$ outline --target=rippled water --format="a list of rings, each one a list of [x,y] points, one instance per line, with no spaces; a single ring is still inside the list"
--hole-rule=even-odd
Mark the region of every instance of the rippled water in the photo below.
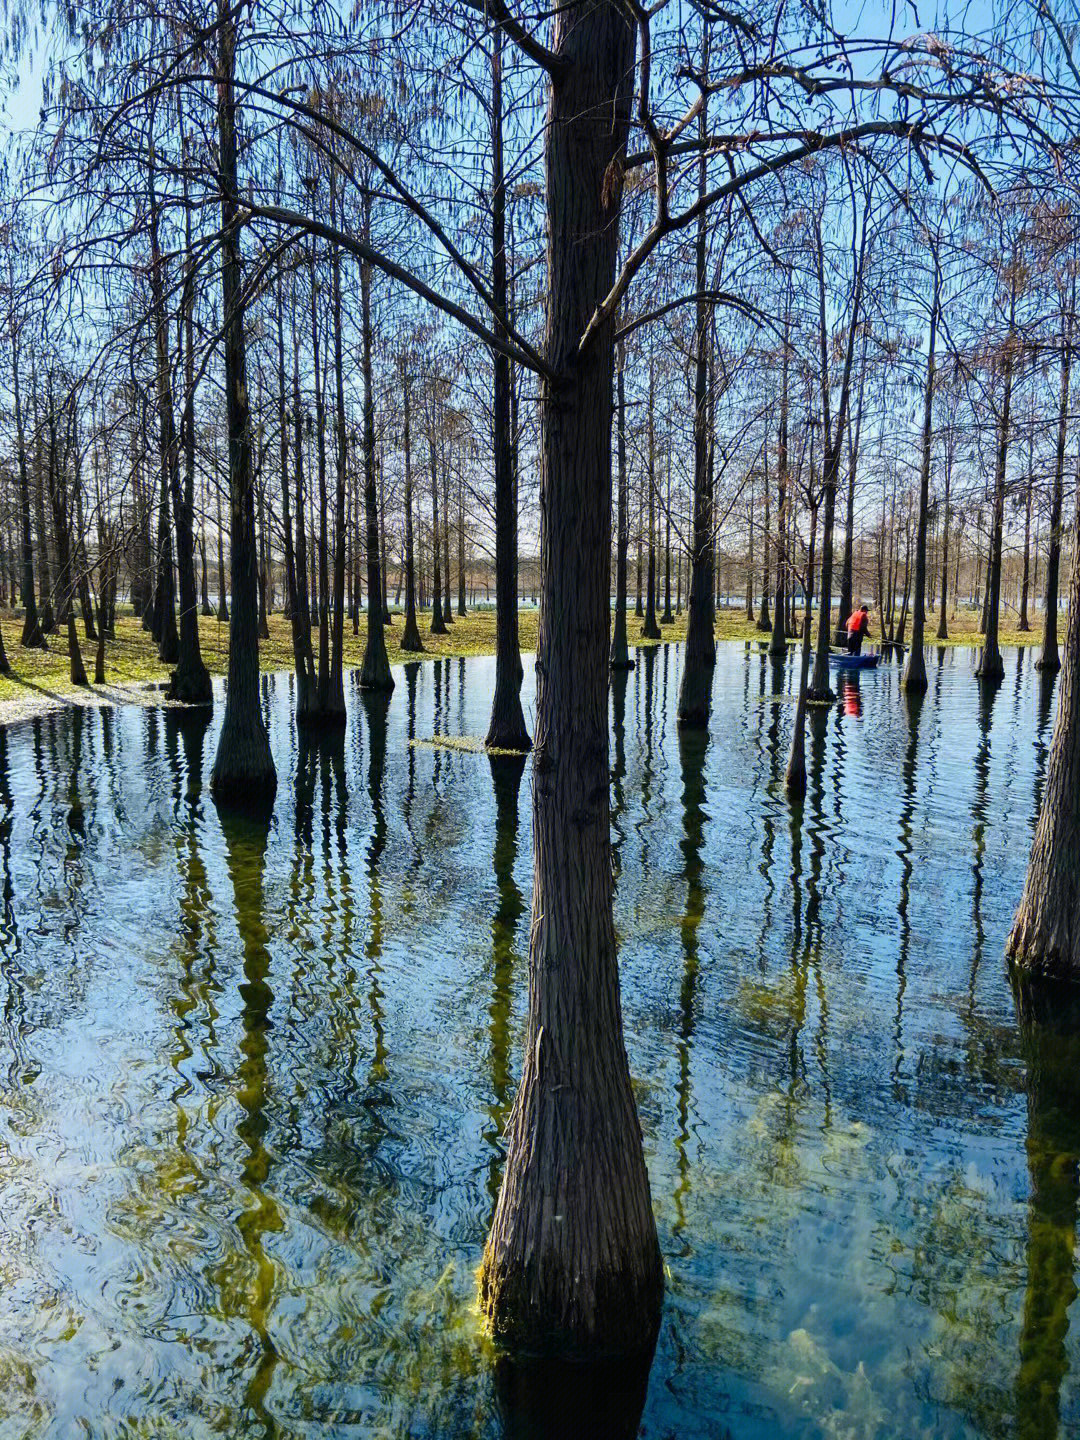
[[[500,1136],[519,1068],[530,879],[529,769],[408,740],[484,733],[494,662],[449,660],[407,667],[387,711],[352,693],[345,740],[309,748],[296,737],[287,676],[266,682],[280,790],[270,829],[220,816],[203,790],[220,724],[165,711],[65,712],[0,734],[0,1437],[499,1436],[516,1426],[476,1322],[473,1279],[500,1177]],[[811,726],[806,804],[793,810],[782,795],[792,676],[745,646],[720,646],[710,737],[680,736],[673,721],[682,654],[676,645],[648,652],[613,696],[613,826],[625,1023],[669,1284],[641,1425],[645,1437],[1054,1435],[1080,1432],[1074,1257],[1080,1142],[1080,1049],[1065,1028],[1019,1022],[1001,953],[1022,880],[1053,717],[1024,654],[1013,651],[996,698],[981,702],[970,651],[931,652],[930,694],[917,712],[903,701],[895,668],[866,675]]]

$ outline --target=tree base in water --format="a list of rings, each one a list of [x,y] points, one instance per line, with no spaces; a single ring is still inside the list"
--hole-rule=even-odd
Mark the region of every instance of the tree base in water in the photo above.
[[[1009,939],[1006,952],[1010,973],[1016,982],[1076,986],[1080,996],[1080,955],[1069,956],[1057,948],[1045,949],[1035,937],[1027,933],[1023,907],[1016,917]]]
[[[566,1363],[590,1364],[624,1360],[653,1352],[663,1298],[662,1266],[654,1232],[651,1246],[632,1264],[629,1256],[621,1272],[597,1270],[590,1274],[556,1275],[551,1267],[534,1263],[522,1271],[501,1268],[492,1257],[490,1240],[480,1275],[480,1301],[494,1341],[516,1356]]]
[[[171,676],[167,696],[170,701],[192,706],[205,706],[213,704],[212,683],[208,670],[203,666],[182,670],[178,668]]]

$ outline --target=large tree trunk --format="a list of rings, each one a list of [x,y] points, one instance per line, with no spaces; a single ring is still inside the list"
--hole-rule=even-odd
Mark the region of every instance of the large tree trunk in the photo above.
[[[778,435],[776,532],[778,539],[776,563],[776,587],[774,601],[772,634],[768,653],[774,657],[787,656],[787,611],[786,578],[789,569],[787,555],[788,457],[789,345],[790,313],[785,310],[784,346]]]
[[[290,597],[291,626],[296,680],[296,716],[301,725],[311,719],[317,707],[316,674],[311,639],[311,616],[307,558],[306,507],[306,493],[304,463],[304,418],[299,375],[299,344],[297,340],[293,353],[293,444],[295,479],[295,541],[292,546],[293,592]],[[288,514],[287,496],[283,513]]]
[[[1022,897],[1007,944],[1007,954],[1018,969],[1035,976],[1080,980],[1080,564],[1073,565],[1066,622],[1064,667],[1061,676],[1057,718],[1048,759],[1045,787]],[[1074,552],[1080,555],[1080,490],[1074,518]]]
[[[647,587],[642,635],[644,639],[657,640],[662,637],[656,615],[657,570],[656,565],[656,484],[655,380],[654,365],[650,362],[650,374],[647,423],[647,474],[646,481],[648,488],[648,542]]]
[[[149,186],[151,261],[151,287],[153,302],[162,472],[171,499],[175,529],[180,610],[179,633],[173,608],[171,555],[162,558],[163,569],[167,558],[167,588],[162,596],[169,613],[162,612],[161,661],[177,665],[170,679],[169,698],[191,704],[212,704],[211,680],[201,656],[194,563],[193,530],[195,447],[195,387],[193,263],[189,209],[185,208],[186,236],[186,270],[182,295],[185,393],[182,421],[185,461],[183,483],[180,471],[180,450],[174,424],[172,377],[165,298],[165,261],[161,251],[152,149]]]
[[[446,634],[446,627],[443,615],[443,589],[441,569],[441,548],[440,539],[437,429],[438,417],[436,398],[432,395],[429,419],[429,454],[432,508],[432,543],[433,573],[431,634]]]
[[[667,456],[665,510],[665,542],[664,608],[661,618],[661,625],[669,625],[673,623],[673,617],[671,605],[672,594],[671,581],[671,560],[672,556],[671,543],[671,454],[669,446]]]
[[[859,367],[859,383],[852,441],[848,449],[848,480],[846,501],[845,536],[835,638],[837,645],[843,645],[846,638],[846,624],[854,608],[854,509],[856,478],[860,448],[866,373],[866,351],[869,333],[864,331]]]
[[[937,639],[942,640],[948,639],[948,622],[947,611],[949,587],[949,540],[951,476],[953,459],[951,436],[947,441],[947,450],[944,467],[944,488],[939,622],[937,632]]]
[[[1025,522],[1021,590],[1017,631],[1026,632],[1030,631],[1029,613],[1031,524],[1034,482],[1032,470],[1030,467],[1025,490]],[[1030,465],[1033,466],[1033,452]]]
[[[627,635],[627,564],[629,540],[628,491],[625,421],[625,348],[621,343],[618,348],[617,369],[617,399],[615,419],[617,430],[617,523],[616,546],[616,585],[610,663],[612,670],[630,670],[635,663],[630,659]]]
[[[1077,1295],[1075,1253],[1080,1187],[1080,997],[1069,987],[1038,985],[1020,979],[1015,987],[1021,1049],[1026,1074],[1028,1195],[1027,1205],[1026,1284],[1019,1341],[1019,1364],[1016,1377],[1014,1411],[1020,1422],[1017,1433],[1033,1437],[1054,1437],[1067,1431],[1062,1419],[1062,1390],[1069,1372],[1069,1315]]]
[[[532,742],[525,724],[520,695],[523,673],[518,632],[517,561],[517,496],[511,419],[512,379],[509,357],[497,352],[493,356],[493,419],[495,518],[496,651],[495,682],[491,717],[485,743],[488,747],[517,750],[530,749]],[[497,26],[492,35],[492,222],[493,299],[505,315],[508,304],[507,257],[505,236],[506,192],[503,164],[503,118],[502,73],[504,36]]]
[[[78,639],[74,605],[76,586],[70,531],[70,499],[66,476],[69,453],[78,464],[78,442],[73,402],[67,448],[68,454],[61,455],[58,440],[58,419],[51,375],[49,375],[47,400],[48,411],[47,488],[52,513],[57,562],[56,581],[57,617],[67,630],[69,649],[69,676],[72,684],[82,687],[88,684]]]
[[[325,724],[344,726],[346,719],[343,677],[343,658],[345,603],[347,452],[347,431],[344,382],[344,366],[341,309],[341,270],[339,248],[334,246],[331,259],[331,295],[334,324],[333,342],[335,396],[335,480],[333,537],[334,549],[330,614],[330,667],[322,705]],[[331,181],[331,209],[336,215],[336,193],[332,176]]]
[[[481,1299],[495,1337],[520,1349],[587,1356],[648,1351],[656,1338],[663,1284],[659,1246],[623,1037],[612,901],[608,752],[608,636],[610,616],[611,438],[614,326],[608,320],[581,349],[581,336],[614,279],[634,44],[630,20],[613,2],[558,13],[553,20],[554,45],[564,67],[553,86],[545,140],[549,228],[546,357],[554,377],[544,378],[541,505],[541,596],[533,802],[534,879],[527,1025],[522,1077],[508,1128],[505,1173],[481,1271]]]
[[[386,649],[385,631],[377,613],[384,591],[384,576],[380,574],[380,532],[373,375],[372,371],[371,268],[365,263],[361,268],[364,494],[368,604],[367,629],[360,681],[362,690],[390,693],[394,686]],[[365,208],[364,224],[366,237],[369,228],[369,214]]]
[[[835,423],[835,433],[831,433],[829,361],[824,259],[820,227],[817,232],[822,402],[822,427],[824,443],[823,483],[824,503],[818,635],[813,676],[808,697],[818,702],[835,699],[830,685],[829,662],[835,505],[841,456],[843,452],[849,407],[851,378],[855,351],[855,339],[859,324],[869,217],[868,213],[864,213],[840,392]]]
[[[1056,671],[1060,666],[1057,636],[1061,537],[1065,458],[1068,425],[1071,367],[1071,327],[1066,321],[1064,327],[1061,366],[1061,382],[1055,462],[1049,525],[1049,541],[1047,561],[1046,594],[1041,652],[1035,666],[1041,670]]]
[[[221,253],[224,376],[228,430],[232,609],[225,711],[211,779],[211,792],[217,801],[261,808],[272,804],[278,780],[261,711],[259,677],[257,562],[238,215],[237,148],[233,86],[236,35],[233,14],[227,0],[218,0],[217,113],[222,216]]]
[[[450,534],[449,501],[449,482],[450,466],[446,463],[443,470],[442,495],[443,590],[443,617],[445,625],[452,626],[454,622],[451,595]]]
[[[929,505],[929,488],[933,435],[932,428],[936,341],[939,300],[939,282],[936,270],[929,328],[927,370],[924,394],[924,410],[914,580],[914,602],[911,646],[901,681],[903,690],[913,694],[925,694],[927,686],[924,652],[927,557],[927,532]]]
[[[692,540],[685,654],[677,708],[677,724],[692,728],[706,728],[709,722],[713,674],[716,658],[715,631],[715,594],[712,475],[709,435],[710,426],[709,337],[710,308],[704,298],[697,299],[694,340],[694,451]],[[695,273],[698,296],[702,298],[705,292],[707,243],[704,209],[698,219],[695,241]],[[707,185],[707,164],[704,149],[698,160],[698,197],[701,201]],[[707,106],[703,98],[699,120],[699,140],[705,141],[708,125]],[[706,37],[703,59],[703,73],[708,71],[708,42]]]
[[[403,445],[405,460],[405,493],[404,497],[405,519],[405,622],[400,647],[402,651],[417,652],[423,651],[416,618],[416,586],[413,527],[413,493],[410,418],[410,380],[404,358],[401,365],[403,404]]]
[[[32,362],[31,377],[35,439],[35,516],[39,550],[38,576],[39,580],[39,614],[40,628],[44,635],[53,634],[57,628],[52,598],[52,586],[45,499],[45,466],[36,375],[36,369]]]
[[[808,698],[808,685],[812,648],[813,618],[813,587],[817,517],[817,504],[810,505],[810,531],[805,584],[805,610],[800,657],[800,670],[791,743],[785,777],[786,792],[792,799],[803,799],[807,786],[805,754],[805,729]]]
[[[1010,331],[1004,359],[1003,393],[996,458],[992,529],[987,578],[984,643],[976,675],[985,684],[998,684],[1004,677],[1004,667],[998,644],[1006,473],[1010,431],[1010,418],[1013,377],[1012,325],[1010,311]]]
[[[16,335],[12,343],[12,369],[19,491],[19,516],[21,551],[21,597],[24,610],[24,620],[20,643],[24,648],[47,648],[45,637],[38,619],[37,602],[34,587],[33,542],[29,477],[26,450],[25,429],[21,401],[20,372],[20,359]]]

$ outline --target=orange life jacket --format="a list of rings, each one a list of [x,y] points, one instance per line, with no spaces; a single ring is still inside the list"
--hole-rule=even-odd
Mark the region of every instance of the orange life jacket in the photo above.
[[[862,626],[863,620],[863,616],[861,611],[854,611],[849,618],[846,625],[847,633],[854,634],[859,632]]]

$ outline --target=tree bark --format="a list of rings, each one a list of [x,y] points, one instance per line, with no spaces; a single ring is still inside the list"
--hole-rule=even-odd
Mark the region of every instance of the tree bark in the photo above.
[[[508,1127],[506,1168],[480,1276],[481,1302],[496,1338],[522,1350],[589,1356],[647,1351],[656,1339],[663,1285],[661,1259],[623,1037],[613,910],[609,800],[608,653],[611,535],[611,436],[614,328],[610,319],[581,347],[581,335],[614,280],[634,45],[633,30],[622,8],[603,0],[589,8],[557,12],[551,24],[561,69],[553,84],[545,138],[548,208],[546,358],[552,374],[543,380],[540,631],[537,661],[537,722],[533,788],[534,879],[526,1039],[521,1081]]]
[[[805,754],[805,731],[813,626],[813,585],[818,504],[812,502],[810,506],[810,531],[805,583],[805,609],[800,659],[800,671],[792,738],[785,778],[785,789],[791,799],[803,799],[807,786]]]
[[[440,540],[437,430],[438,418],[436,397],[432,394],[430,402],[429,425],[429,454],[432,508],[432,543],[433,573],[431,634],[446,634],[446,627],[443,615],[443,589],[441,569],[441,547]]]
[[[706,728],[709,722],[713,676],[716,659],[715,628],[715,589],[712,474],[712,457],[710,447],[710,308],[703,297],[706,289],[707,234],[704,207],[697,221],[695,240],[695,282],[699,298],[695,308],[694,371],[692,547],[688,560],[690,570],[685,654],[677,708],[677,725],[692,728]],[[708,134],[708,105],[703,93],[698,120],[698,138],[704,145],[698,160],[698,202],[702,203],[707,187],[707,162],[704,144]],[[708,26],[705,30],[701,72],[707,76],[709,64]]]
[[[629,654],[627,634],[627,566],[629,539],[628,494],[625,417],[625,348],[621,343],[618,347],[616,376],[617,398],[615,418],[617,438],[617,510],[615,602],[610,660],[611,670],[629,670],[635,665]]]
[[[1057,634],[1058,622],[1058,600],[1065,459],[1068,425],[1071,371],[1071,305],[1063,324],[1063,338],[1061,362],[1061,384],[1049,530],[1046,581],[1046,594],[1041,652],[1036,664],[1037,669],[1053,672],[1060,668]]]
[[[987,582],[984,643],[976,675],[983,684],[998,684],[1004,677],[1004,667],[998,642],[1006,472],[1010,433],[1010,419],[1013,378],[1013,316],[1015,305],[1015,293],[1010,304],[1010,322],[1003,363],[1003,395],[996,458],[993,515]]]
[[[21,548],[21,596],[24,609],[24,621],[20,641],[22,647],[47,649],[47,642],[38,618],[37,603],[34,586],[33,545],[30,492],[24,421],[21,402],[20,367],[17,331],[12,339],[12,375],[19,489],[19,517]]]
[[[403,403],[403,443],[405,462],[405,623],[400,647],[403,651],[422,652],[423,648],[418,629],[416,615],[416,589],[413,532],[413,493],[410,418],[410,380],[405,359],[402,357],[401,368]]]
[[[1034,977],[1080,980],[1080,564],[1073,564],[1065,629],[1065,649],[1056,722],[1047,763],[1045,787],[1022,896],[1005,950],[1016,969]],[[1080,554],[1080,493],[1078,489],[1073,528],[1074,553]]]
[[[532,742],[525,724],[520,695],[523,673],[518,632],[517,557],[517,493],[511,417],[512,401],[512,376],[509,358],[504,353],[493,354],[493,417],[495,524],[496,652],[495,684],[490,721],[485,743],[490,748],[529,750]],[[505,315],[509,297],[506,239],[506,195],[503,148],[503,103],[502,74],[504,35],[497,26],[492,35],[492,263],[493,299]]]
[[[362,690],[388,694],[395,687],[387,655],[384,624],[378,622],[377,612],[381,605],[385,611],[384,575],[380,574],[380,527],[372,357],[371,282],[371,266],[365,263],[361,267],[361,309],[362,331],[364,504],[365,512],[368,613],[364,655],[359,682]],[[365,239],[370,230],[369,210],[365,207],[364,217]]]
[[[939,621],[936,638],[943,640],[948,639],[948,620],[947,611],[949,588],[949,542],[951,478],[953,459],[951,434],[947,440],[947,450],[944,467],[944,487]]]
[[[906,662],[901,683],[904,690],[913,694],[926,694],[927,680],[924,655],[926,576],[927,570],[927,531],[929,507],[929,489],[933,436],[933,396],[935,381],[936,341],[940,296],[940,283],[936,264],[928,341],[927,370],[925,385],[918,516],[915,556],[914,600],[911,647]]]
[[[222,219],[221,256],[224,376],[228,430],[232,609],[225,711],[210,786],[215,801],[257,808],[272,805],[277,779],[260,705],[258,631],[257,563],[239,231],[235,105],[233,87],[236,39],[234,14],[227,0],[218,0],[217,115]]]

